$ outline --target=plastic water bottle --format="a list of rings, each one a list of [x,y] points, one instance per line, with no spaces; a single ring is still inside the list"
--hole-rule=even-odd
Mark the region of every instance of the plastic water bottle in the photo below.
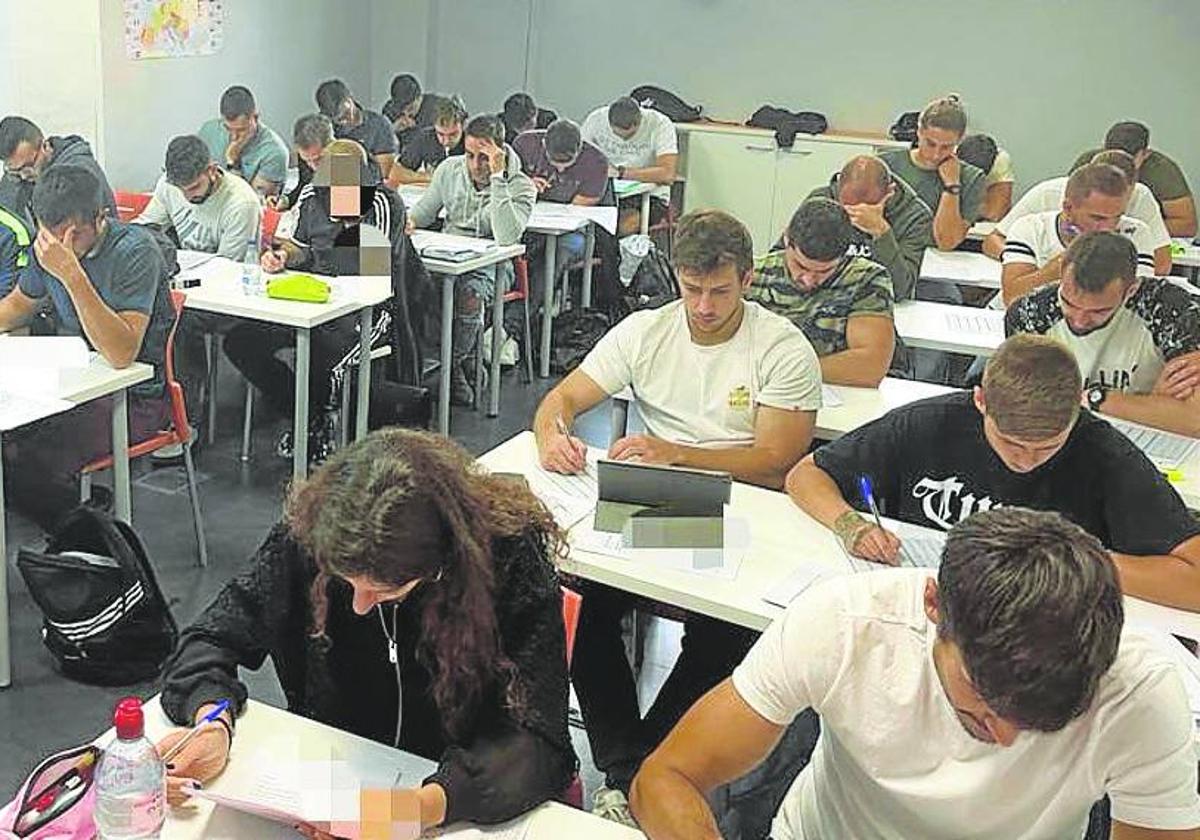
[[[113,713],[117,739],[104,751],[97,768],[95,781],[97,793],[95,819],[99,840],[131,840],[135,838],[158,838],[165,817],[166,775],[164,766],[153,745],[144,735],[144,716],[140,699],[130,697],[121,700]]]
[[[242,265],[242,285],[244,294],[251,296],[261,296],[263,291],[262,277],[259,262],[257,236],[248,242]]]

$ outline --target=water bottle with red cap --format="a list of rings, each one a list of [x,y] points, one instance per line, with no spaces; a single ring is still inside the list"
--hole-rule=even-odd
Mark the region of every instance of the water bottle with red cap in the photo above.
[[[131,697],[119,700],[114,712],[115,740],[105,749],[97,768],[95,782],[97,794],[95,820],[100,840],[133,840],[137,838],[158,838],[165,816],[165,799],[166,781],[165,768],[153,744],[144,735],[144,715],[140,699]]]

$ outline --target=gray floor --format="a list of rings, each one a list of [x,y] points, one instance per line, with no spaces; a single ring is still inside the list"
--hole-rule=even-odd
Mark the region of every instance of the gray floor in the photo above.
[[[255,455],[248,465],[239,461],[242,387],[235,371],[222,367],[217,442],[199,451],[196,464],[202,481],[200,490],[210,556],[209,568],[199,570],[182,468],[149,469],[146,459],[134,465],[134,523],[144,541],[178,621],[184,625],[196,615],[255,548],[278,516],[284,484],[290,476],[290,462],[274,456],[275,436],[283,422],[256,417]],[[8,800],[38,761],[53,751],[89,740],[108,726],[114,700],[132,694],[148,696],[155,690],[151,684],[113,689],[97,688],[69,681],[56,674],[39,638],[40,618],[11,559],[20,545],[41,543],[41,535],[29,522],[10,512],[8,519],[10,603],[13,656],[13,686],[0,692],[0,804]],[[452,435],[478,455],[527,427],[537,403],[552,383],[538,380],[527,386],[511,371],[504,376],[500,418],[491,419],[467,409],[456,409],[452,418]],[[648,637],[641,685],[644,697],[653,697],[678,651],[678,626],[655,620]],[[282,696],[269,663],[261,672],[244,675],[253,697],[282,706]],[[608,409],[604,404],[580,420],[579,433],[592,444],[604,445],[608,437]],[[589,797],[599,780],[591,761],[584,733],[576,728],[573,734],[582,765],[582,774]]]

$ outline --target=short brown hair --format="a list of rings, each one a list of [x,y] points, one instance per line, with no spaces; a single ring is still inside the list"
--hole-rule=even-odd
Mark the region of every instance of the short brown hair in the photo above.
[[[1020,334],[1007,339],[987,363],[982,380],[982,390],[987,413],[1001,433],[1026,441],[1039,441],[1054,437],[1070,427],[1079,413],[1082,378],[1075,358],[1065,345],[1048,337],[1030,334]]]
[[[1069,178],[1065,190],[1065,197],[1074,202],[1084,201],[1094,191],[1110,197],[1122,197],[1129,188],[1129,182],[1122,170],[1111,164],[1099,163],[1089,163],[1077,169]]]
[[[961,136],[966,133],[967,123],[966,113],[957,94],[952,94],[930,102],[922,111],[919,116],[918,127],[925,128],[932,127],[951,131]]]
[[[700,210],[686,214],[678,223],[673,241],[673,265],[677,271],[703,275],[708,275],[725,266],[733,266],[740,278],[753,267],[753,245],[751,236],[745,225],[728,213],[718,210]]]
[[[1062,267],[1064,275],[1069,267],[1072,272],[1071,281],[1083,291],[1094,294],[1102,291],[1115,281],[1120,281],[1127,287],[1137,280],[1137,251],[1131,240],[1120,234],[1110,231],[1095,231],[1078,236],[1070,245],[1063,256]]]
[[[1135,183],[1137,178],[1137,164],[1132,154],[1119,149],[1110,149],[1096,153],[1089,163],[1104,164],[1113,166],[1124,172],[1130,185]]]
[[[467,117],[467,112],[461,100],[456,96],[439,99],[435,105],[433,121],[434,125],[447,125],[464,123]]]
[[[1112,125],[1106,133],[1104,145],[1106,149],[1120,149],[1134,155],[1149,147],[1149,128],[1142,123],[1134,121],[1122,121]]]

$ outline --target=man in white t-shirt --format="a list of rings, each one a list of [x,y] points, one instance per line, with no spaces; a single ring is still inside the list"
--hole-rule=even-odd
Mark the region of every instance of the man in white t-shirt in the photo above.
[[[1123,215],[1128,192],[1128,185],[1122,172],[1114,166],[1103,164],[1088,164],[1071,175],[1067,183],[1061,210],[1030,214],[1018,220],[1011,228],[1002,252],[1002,297],[1005,308],[1024,295],[1061,277],[1062,256],[1070,242],[1081,234],[1096,231],[1114,231],[1130,239],[1137,250],[1139,276],[1155,276],[1164,257],[1167,271],[1170,265],[1169,247],[1156,249],[1148,227],[1144,223]]]
[[[821,732],[812,760],[788,789],[772,826],[773,840],[871,840],[889,838],[1000,840],[1083,837],[1092,803],[1110,797],[1113,838],[1200,838],[1200,814],[1193,724],[1184,688],[1172,662],[1149,637],[1125,629],[1117,572],[1099,541],[1055,513],[1004,507],[976,514],[950,531],[936,576],[926,569],[896,569],[840,577],[811,587],[769,628],[730,678],[708,693],[644,763],[632,791],[633,811],[647,835],[655,840],[718,838],[717,827],[703,794],[762,763],[796,715],[811,707],[821,717]]]
[[[1062,281],[1047,285],[1013,303],[1006,315],[1006,331],[1047,335],[1064,343],[1073,353],[1082,371],[1088,407],[1096,412],[1185,435],[1200,437],[1200,392],[1194,391],[1186,397],[1172,396],[1168,375],[1163,377],[1168,364],[1175,362],[1177,367],[1200,352],[1200,297],[1167,279],[1138,278],[1134,246],[1123,237],[1110,232],[1095,232],[1077,237],[1063,256]]]
[[[802,332],[785,318],[741,297],[753,280],[753,243],[746,227],[723,211],[698,211],[679,220],[672,251],[682,299],[655,310],[635,312],[616,325],[540,405],[533,423],[543,468],[571,474],[585,469],[586,446],[568,433],[575,418],[626,387],[632,390],[648,433],[627,435],[611,445],[611,458],[727,471],[739,480],[779,489],[787,472],[808,451],[822,394],[818,358]],[[572,660],[572,676],[597,767],[606,775],[606,786],[596,793],[594,813],[631,825],[625,793],[642,760],[697,698],[730,674],[757,634],[705,616],[687,616],[682,654],[644,720],[639,710],[637,690],[621,637],[621,618],[633,606],[633,595],[597,584],[583,584],[583,602]]]
[[[626,96],[615,100],[610,106],[594,109],[581,124],[581,137],[604,152],[610,164],[610,173],[613,177],[652,183],[660,185],[652,195],[650,224],[657,224],[663,217],[670,200],[670,189],[675,177],[678,158],[678,145],[676,129],[670,119],[657,110],[641,107],[633,98]],[[619,235],[637,232],[640,224],[640,198],[635,198],[622,202]]]
[[[1134,157],[1121,150],[1107,150],[1096,154],[1090,162],[1114,165],[1122,171],[1131,187],[1124,215],[1145,223],[1149,229],[1156,250],[1170,246],[1170,237],[1157,202],[1149,188],[1136,180],[1136,163]],[[1043,181],[1029,189],[996,226],[994,231],[984,240],[983,251],[991,256],[999,258],[1012,227],[1018,220],[1033,213],[1055,210],[1061,208],[1069,176],[1062,176]]]
[[[212,159],[208,147],[199,136],[184,135],[171,139],[166,152],[165,173],[159,180],[150,201],[133,223],[154,225],[174,230],[181,248],[215,254],[241,262],[251,247],[257,260],[258,236],[261,214],[261,204],[257,192],[246,180],[224,172]]]
[[[975,166],[985,173],[985,195],[982,210],[982,219],[994,221],[1001,219],[1011,208],[1015,174],[1010,154],[1004,149],[999,147],[993,138],[985,134],[973,134],[963,138],[958,147],[957,154],[960,159]]]

